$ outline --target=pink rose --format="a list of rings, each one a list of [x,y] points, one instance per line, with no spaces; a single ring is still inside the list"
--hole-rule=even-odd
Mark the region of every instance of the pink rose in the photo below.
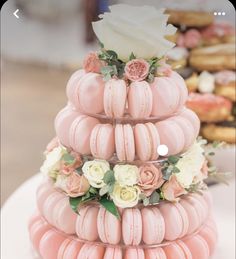
[[[198,47],[200,45],[202,38],[201,34],[198,30],[194,29],[191,29],[186,32],[184,38],[185,36],[185,47],[190,48],[190,49]]]
[[[164,182],[164,181],[162,178],[162,174],[160,170],[152,164],[146,164],[144,165],[139,167],[139,180],[138,184],[140,188],[146,195],[146,196],[150,196],[154,190],[158,189]]]
[[[175,175],[172,175],[168,181],[163,185],[162,190],[163,195],[166,200],[173,201],[178,201],[178,197],[181,195],[186,193],[186,191],[178,182]]]
[[[73,165],[68,165],[63,162],[61,162],[61,164],[60,173],[67,176],[71,174],[75,171],[75,169]]]
[[[78,197],[83,195],[89,190],[90,186],[88,181],[83,175],[79,175],[78,173],[74,171],[74,172],[69,175],[67,179],[66,186],[66,190],[67,194],[71,197]]]
[[[148,62],[143,59],[133,59],[126,64],[125,69],[125,74],[128,79],[132,81],[140,81],[144,80],[147,76],[149,72],[149,66]]]
[[[59,146],[59,141],[58,137],[54,137],[48,144],[46,148],[46,152],[50,152],[55,148]]]
[[[160,66],[157,69],[157,75],[159,76],[163,76],[170,77],[172,72],[172,69],[170,65],[165,63],[165,60],[161,60],[159,63]]]
[[[82,159],[81,156],[77,153],[73,151],[71,151],[70,154],[71,155],[75,158],[75,162],[74,162],[73,166],[75,169],[81,166],[83,162],[82,163]]]
[[[103,61],[99,60],[98,56],[96,52],[90,52],[86,57],[84,60],[83,65],[84,68],[86,72],[89,72],[100,73],[101,68],[106,64]]]

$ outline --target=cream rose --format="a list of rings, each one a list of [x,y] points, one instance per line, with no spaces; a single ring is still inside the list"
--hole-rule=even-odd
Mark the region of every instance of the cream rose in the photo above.
[[[82,168],[84,175],[87,179],[91,186],[92,186],[96,188],[100,188],[104,186],[105,186],[105,184],[103,180],[105,174],[109,169],[110,171],[110,166],[108,162],[104,160],[92,160],[94,161],[89,161],[85,162]]]
[[[59,146],[55,148],[50,152],[49,151],[46,155],[46,158],[43,164],[40,169],[41,172],[47,175],[53,174],[59,170],[60,168],[60,160],[61,160],[63,155],[65,154],[66,150],[64,147],[60,146]]]
[[[139,200],[139,196],[141,192],[139,188],[136,186],[120,186],[119,184],[115,184],[114,189],[111,195],[112,198],[115,205],[121,208],[124,208],[133,207],[137,204]]]
[[[132,51],[136,57],[139,58],[149,59],[155,56],[160,57],[162,56],[175,45],[175,44],[167,40],[165,36],[174,34],[176,32],[176,28],[171,25],[167,25],[168,15],[164,14],[164,9],[157,9],[151,6],[131,6],[122,4],[110,6],[110,11],[99,16],[102,19],[96,22],[93,22],[93,28],[95,33],[106,49],[111,49],[117,52],[119,58],[127,61]]]
[[[114,170],[114,175],[117,183],[121,186],[131,186],[135,185],[138,181],[138,167],[134,165],[130,165],[126,164],[127,165],[116,165],[113,170]]]
[[[176,166],[180,171],[181,172],[176,173],[176,178],[179,183],[185,188],[189,188],[193,181],[195,177],[202,173],[201,170],[203,166],[205,159],[204,155],[203,154],[204,150],[199,142],[195,142],[195,143],[185,154],[177,163]]]

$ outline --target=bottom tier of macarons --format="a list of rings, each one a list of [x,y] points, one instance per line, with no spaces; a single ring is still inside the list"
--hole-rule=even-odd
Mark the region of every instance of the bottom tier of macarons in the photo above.
[[[213,254],[217,238],[217,232],[214,220],[213,220],[210,215],[203,225],[194,233],[183,238],[173,241],[161,243],[162,244],[151,246],[132,246],[106,245],[100,242],[82,242],[74,235],[68,235],[54,228],[38,213],[30,218],[29,227],[30,239],[34,249],[40,255],[42,259],[201,259],[208,259]]]

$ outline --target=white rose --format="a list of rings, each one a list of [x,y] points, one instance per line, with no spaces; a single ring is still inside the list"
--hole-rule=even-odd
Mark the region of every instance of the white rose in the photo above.
[[[164,9],[157,9],[151,6],[131,6],[123,4],[110,6],[110,11],[99,16],[102,20],[93,23],[93,28],[95,33],[106,49],[111,49],[117,52],[119,58],[127,61],[132,51],[136,57],[148,59],[154,57],[162,57],[166,52],[172,48],[175,44],[167,40],[165,36],[174,34],[176,32],[176,28],[171,25],[167,25],[168,15],[164,14]]]
[[[116,206],[123,208],[133,207],[137,204],[139,200],[139,196],[141,192],[138,186],[120,186],[119,184],[115,184],[114,189],[111,195],[111,197]]]
[[[120,186],[131,186],[135,185],[138,181],[139,171],[137,166],[133,165],[130,165],[126,164],[128,165],[116,165],[114,168],[114,175],[117,182]]]
[[[58,175],[56,179],[56,181],[54,185],[56,187],[66,192],[67,188],[66,183],[67,185],[67,176],[63,175]]]
[[[204,151],[202,147],[201,148],[201,143],[195,142],[195,143],[185,154],[177,163],[176,166],[180,171],[180,172],[175,174],[178,182],[185,188],[189,188],[192,183],[193,183],[194,177],[198,176],[201,172],[202,167],[205,160],[205,158],[203,154]]]
[[[104,160],[92,160],[94,161],[89,161],[85,162],[82,168],[84,175],[87,179],[89,181],[90,185],[96,188],[100,188],[104,186],[105,186],[105,184],[103,180],[105,174],[109,169],[110,171],[110,166],[108,162]]]
[[[55,148],[51,151],[52,152],[47,153],[46,158],[43,164],[40,169],[41,172],[46,175],[54,175],[56,171],[58,171],[60,167],[60,160],[61,160],[63,155],[65,154],[66,150],[64,147],[59,146]]]

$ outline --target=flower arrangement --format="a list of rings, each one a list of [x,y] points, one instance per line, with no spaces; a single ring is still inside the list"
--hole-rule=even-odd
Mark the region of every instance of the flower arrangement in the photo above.
[[[116,165],[108,161],[83,157],[59,144],[59,142],[54,140],[47,146],[49,147],[45,153],[46,159],[41,168],[41,172],[53,179],[55,187],[59,189],[70,197],[70,204],[73,210],[77,212],[78,206],[87,202],[95,200],[118,218],[119,215],[117,207],[124,208],[133,207],[142,202],[144,206],[158,203],[162,200],[166,200],[174,202],[183,194],[194,191],[198,191],[206,187],[202,181],[208,176],[209,170],[203,147],[206,143],[204,140],[200,139],[184,154],[180,156],[170,156],[164,160],[153,162],[144,163],[140,165],[117,162]]]

